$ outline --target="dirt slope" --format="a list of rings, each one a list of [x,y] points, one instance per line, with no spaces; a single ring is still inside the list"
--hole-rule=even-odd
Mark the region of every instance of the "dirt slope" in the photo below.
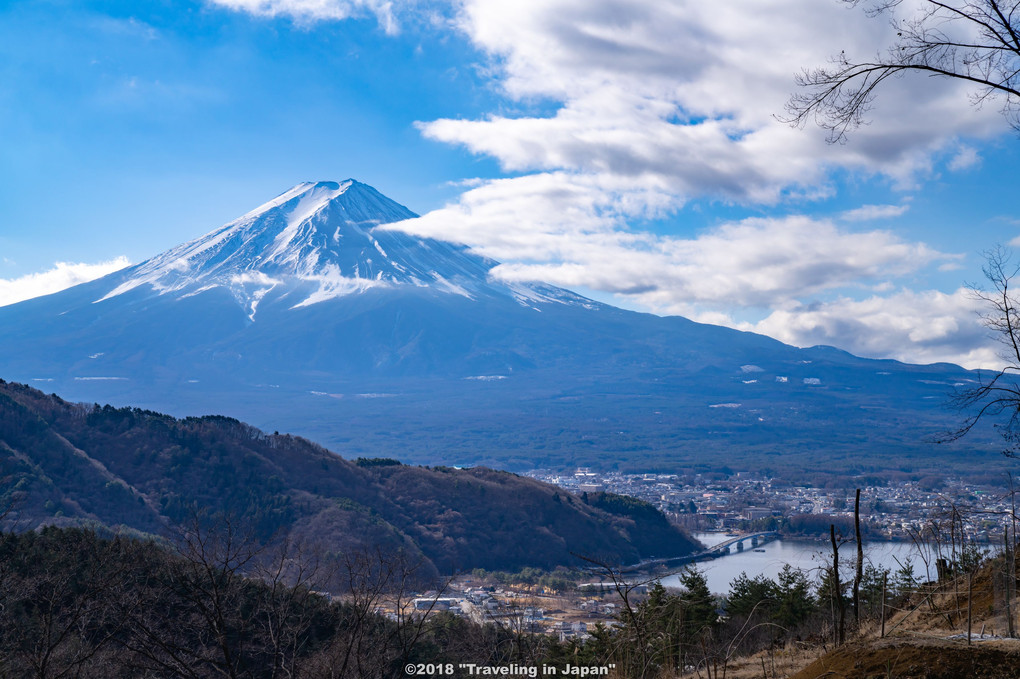
[[[852,679],[1008,679],[1020,678],[1020,641],[983,642],[968,647],[965,641],[933,639],[916,639],[894,638],[850,643],[820,658],[788,679],[818,679],[825,677]]]

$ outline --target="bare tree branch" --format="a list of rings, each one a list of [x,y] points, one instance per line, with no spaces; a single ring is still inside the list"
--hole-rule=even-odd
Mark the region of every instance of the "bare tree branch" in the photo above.
[[[1000,357],[1004,366],[997,371],[978,371],[977,385],[958,389],[951,397],[949,405],[968,414],[961,425],[936,437],[937,442],[955,441],[969,433],[979,422],[991,418],[1005,418],[995,424],[1007,444],[1004,454],[1015,458],[1020,442],[1020,302],[1012,286],[1013,279],[1020,273],[1020,265],[1013,264],[1011,251],[999,246],[985,253],[986,261],[983,271],[991,290],[975,285],[969,285],[973,298],[985,303],[987,310],[980,319],[1003,347]]]
[[[865,12],[873,18],[889,15],[897,37],[884,54],[877,54],[873,60],[857,60],[844,51],[833,57],[829,66],[804,70],[795,80],[805,91],[792,95],[780,120],[799,126],[811,119],[829,132],[829,143],[844,143],[850,131],[864,124],[880,86],[892,77],[916,73],[938,78],[967,82],[977,86],[971,102],[977,106],[993,97],[1001,98],[1003,115],[1014,129],[1020,131],[1020,23],[1016,16],[1020,2],[1003,3],[996,0],[958,0],[943,2],[927,0],[909,18],[896,18],[894,14],[903,0],[841,0],[851,6],[866,5]]]

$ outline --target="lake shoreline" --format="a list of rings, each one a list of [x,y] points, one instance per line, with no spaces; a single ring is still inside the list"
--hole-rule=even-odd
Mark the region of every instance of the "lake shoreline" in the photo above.
[[[694,567],[705,574],[710,590],[719,594],[727,594],[732,581],[743,573],[752,578],[762,575],[775,579],[785,565],[810,573],[816,577],[831,564],[831,548],[826,538],[777,537],[754,548],[749,547],[740,552],[734,551],[727,555],[713,559],[692,562],[685,567]],[[915,544],[909,541],[881,540],[865,540],[865,563],[895,572],[910,560],[918,577],[925,577],[925,566]],[[727,540],[733,534],[721,532],[699,532],[691,535],[708,548]],[[668,587],[680,586],[678,571],[665,575],[648,575]],[[841,562],[848,563],[846,556],[856,558],[856,549],[852,543],[843,543],[841,551]]]

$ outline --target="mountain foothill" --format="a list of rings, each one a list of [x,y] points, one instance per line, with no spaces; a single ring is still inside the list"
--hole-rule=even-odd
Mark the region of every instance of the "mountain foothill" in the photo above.
[[[486,468],[412,467],[387,458],[348,460],[297,436],[265,433],[232,418],[218,416],[178,419],[152,411],[70,403],[18,383],[0,383],[0,475],[6,526],[25,530],[44,526],[92,525],[160,537],[189,526],[198,514],[232,518],[256,544],[285,540],[335,553],[381,550],[426,564],[426,571],[448,573],[474,568],[505,569],[585,564],[577,555],[623,564],[649,557],[688,554],[696,544],[648,503],[618,501],[604,493],[583,499],[536,480]]]

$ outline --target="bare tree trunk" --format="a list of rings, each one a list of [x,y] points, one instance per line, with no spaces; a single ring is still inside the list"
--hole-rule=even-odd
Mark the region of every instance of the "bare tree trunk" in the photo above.
[[[1015,583],[1014,546],[1010,543],[1015,541],[1015,535],[1012,541],[1010,541],[1008,527],[1006,533],[1004,540],[1005,546],[1005,551],[1003,556],[1005,569],[1004,590],[1006,606],[1007,635],[1011,638],[1015,636],[1012,599],[1015,588]]]
[[[967,628],[967,635],[968,645],[971,645],[972,641],[972,615],[973,593],[973,571],[970,571],[968,579],[968,595]]]
[[[834,524],[830,524],[830,536],[833,554],[833,566],[832,579],[833,595],[835,599],[837,612],[838,616],[835,628],[836,644],[838,645],[843,643],[845,639],[845,607],[841,591],[841,587],[839,571],[838,546],[835,535],[835,528]]]
[[[963,548],[963,520],[954,502],[951,507],[951,514],[950,529],[952,549],[952,558],[950,562],[954,588],[956,607],[955,606],[957,617],[962,616],[962,607],[960,597],[960,586],[959,571],[962,564]],[[957,525],[958,521],[960,528],[960,534],[959,546],[957,542]]]
[[[860,584],[863,578],[863,564],[864,556],[862,538],[860,523],[860,501],[861,491],[859,487],[856,492],[854,512],[855,528],[855,533],[857,548],[857,556],[855,576],[853,584],[853,605],[856,629],[860,631],[860,603],[859,596]]]
[[[1016,558],[1017,536],[1017,522],[1016,491],[1014,487],[1012,472],[1009,476],[1011,503],[1011,510],[1012,540],[1008,538],[1009,526],[1005,529],[1007,534],[1005,555],[1007,572],[1007,583],[1006,591],[1009,637],[1015,636],[1014,622],[1011,613],[1011,597],[1015,599],[1016,591]]]
[[[885,634],[886,612],[887,581],[888,574],[884,572],[883,576],[882,593],[881,616],[881,638],[884,638]]]

